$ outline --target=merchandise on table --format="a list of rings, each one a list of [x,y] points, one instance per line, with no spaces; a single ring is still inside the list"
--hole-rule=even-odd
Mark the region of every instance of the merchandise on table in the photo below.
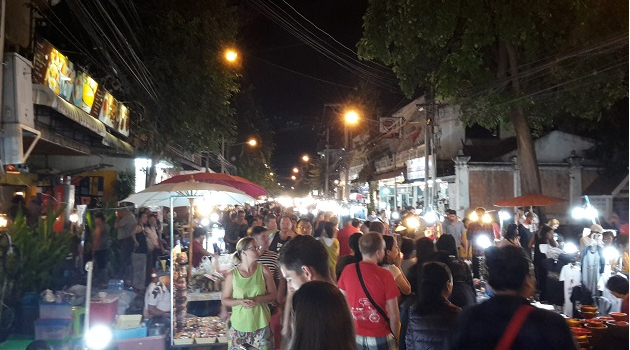
[[[227,342],[226,331],[227,333],[227,326],[225,322],[221,321],[218,316],[211,316],[207,317],[190,317],[185,319],[185,325],[181,332],[177,332],[174,337],[174,344],[179,345],[192,344],[193,340],[198,344],[221,343]]]

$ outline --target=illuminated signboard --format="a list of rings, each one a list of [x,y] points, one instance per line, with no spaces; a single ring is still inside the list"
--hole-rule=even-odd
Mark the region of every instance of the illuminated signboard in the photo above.
[[[425,157],[421,157],[417,158],[413,158],[407,162],[407,180],[424,180],[426,171],[425,170]],[[429,159],[429,170],[433,169],[432,168],[432,161],[433,160]]]
[[[54,47],[44,39],[36,38],[35,49],[33,64],[33,82],[47,86],[57,95],[94,117],[98,119],[113,130],[125,136],[129,136],[130,120],[130,110],[122,103],[117,100],[85,72],[79,69]]]

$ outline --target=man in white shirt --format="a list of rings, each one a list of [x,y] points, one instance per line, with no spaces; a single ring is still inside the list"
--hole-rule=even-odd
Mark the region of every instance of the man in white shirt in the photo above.
[[[172,307],[171,306],[170,280],[170,276],[162,276],[156,281],[151,283],[146,290],[143,314],[145,318],[169,318]]]

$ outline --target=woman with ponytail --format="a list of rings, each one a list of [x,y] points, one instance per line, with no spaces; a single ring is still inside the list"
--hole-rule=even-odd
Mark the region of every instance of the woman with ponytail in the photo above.
[[[421,269],[421,277],[417,289],[418,293],[416,304],[411,307],[405,342],[407,350],[418,349],[442,349],[448,334],[457,315],[462,310],[448,301],[453,287],[453,282],[450,270],[446,264],[439,262],[426,262]]]
[[[236,267],[228,273],[223,284],[222,297],[222,306],[232,307],[231,323],[228,332],[228,349],[238,349],[244,344],[249,344],[260,350],[271,350],[275,349],[273,336],[269,325],[271,316],[268,304],[276,299],[276,288],[272,273],[268,268],[255,261],[260,257],[262,248],[256,244],[256,240],[250,236],[238,240],[233,258]]]

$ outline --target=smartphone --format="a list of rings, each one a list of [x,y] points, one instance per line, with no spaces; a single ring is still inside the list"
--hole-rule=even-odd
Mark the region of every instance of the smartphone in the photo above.
[[[253,346],[253,345],[246,343],[244,343],[241,345],[241,349],[244,350],[257,350],[259,349]]]

